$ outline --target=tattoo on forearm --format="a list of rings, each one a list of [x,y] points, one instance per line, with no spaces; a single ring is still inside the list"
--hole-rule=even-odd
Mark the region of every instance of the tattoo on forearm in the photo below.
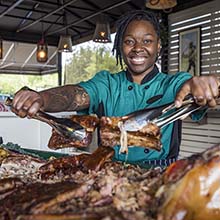
[[[68,85],[70,86],[65,86],[58,88],[49,90],[47,93],[50,98],[48,100],[46,108],[47,111],[55,112],[58,111],[69,111],[80,110],[85,109],[89,107],[89,96],[83,88],[79,86],[72,86]]]
[[[74,109],[75,110],[79,110],[84,109],[89,107],[89,96],[84,89],[78,86],[75,86],[74,88],[72,101],[69,107],[70,110]]]

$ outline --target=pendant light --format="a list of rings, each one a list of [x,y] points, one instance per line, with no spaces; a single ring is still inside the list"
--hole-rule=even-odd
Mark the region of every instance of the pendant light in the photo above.
[[[38,43],[37,46],[37,50],[36,57],[37,61],[42,63],[47,61],[48,59],[48,47],[43,37],[42,38]]]
[[[66,34],[67,35],[61,35],[59,41],[58,48],[58,52],[72,52],[72,40],[70,35]]]
[[[177,1],[175,0],[147,0],[146,3],[146,7],[151,8],[149,9],[164,10],[170,9],[176,6],[177,5]]]
[[[43,22],[42,25],[42,37],[40,41],[38,42],[37,47],[36,58],[38,62],[43,63],[47,61],[48,59],[48,48],[47,44],[44,39],[43,26]]]
[[[72,52],[72,41],[71,37],[68,33],[68,28],[66,28],[66,34],[60,36],[60,37],[58,45],[58,52]],[[65,11],[64,13],[63,22],[66,27],[67,25],[67,17]]]
[[[108,43],[112,42],[111,39],[111,35],[110,26],[106,16],[103,15],[102,14],[98,20],[97,19],[95,31],[93,36],[93,40],[94,42],[103,43]]]
[[[3,59],[3,41],[1,37],[0,38],[0,59]]]

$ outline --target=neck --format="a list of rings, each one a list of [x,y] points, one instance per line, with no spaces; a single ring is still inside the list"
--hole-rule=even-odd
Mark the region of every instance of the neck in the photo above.
[[[132,75],[133,81],[134,82],[138,84],[142,84],[141,83],[143,79],[146,75],[147,74],[141,74],[137,75]]]
[[[139,74],[132,74],[127,68],[126,72],[126,76],[128,81],[137,83],[138,84],[142,84],[147,82],[155,77],[155,75],[157,75],[159,71],[156,65],[155,65],[153,69],[149,72],[146,73],[146,72]]]
[[[131,74],[133,79],[133,82],[140,84],[141,84],[142,81],[145,77],[147,75],[154,69],[154,64],[151,68],[146,71],[142,73],[138,74]]]

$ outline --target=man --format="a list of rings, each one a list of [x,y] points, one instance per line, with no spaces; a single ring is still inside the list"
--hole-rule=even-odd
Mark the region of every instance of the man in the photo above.
[[[193,71],[193,74],[196,75],[196,46],[192,43],[194,42],[190,42],[189,45],[188,61],[188,66],[187,71],[188,73],[191,69],[192,67]]]
[[[120,19],[117,25],[117,30],[113,50],[115,52],[117,63],[123,66],[123,60],[126,66],[126,69],[116,74],[112,74],[107,71],[102,71],[98,73],[90,80],[86,82],[82,82],[77,85],[67,85],[39,92],[21,90],[16,93],[13,103],[13,111],[20,117],[32,116],[40,109],[47,112],[74,111],[86,110],[88,114],[94,113],[100,116],[122,116],[134,111],[148,107],[155,107],[175,100],[176,107],[180,107],[185,96],[191,93],[199,105],[207,105],[211,107],[216,105],[215,99],[218,95],[218,81],[216,77],[212,76],[205,76],[192,78],[191,74],[181,72],[174,75],[165,74],[160,72],[155,64],[160,50],[160,30],[158,22],[156,18],[152,13],[145,11],[134,11],[127,14]],[[163,147],[160,152],[155,151],[133,146],[129,150],[128,155],[119,153],[119,146],[115,146],[115,159],[139,165],[143,167],[150,164],[161,165],[168,165],[176,159],[178,155],[181,138],[181,122],[178,121],[167,126],[162,129],[162,140]],[[197,119],[202,115],[196,115]]]

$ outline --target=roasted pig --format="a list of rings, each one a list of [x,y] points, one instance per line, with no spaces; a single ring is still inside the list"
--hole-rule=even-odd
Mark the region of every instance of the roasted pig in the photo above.
[[[220,218],[220,148],[220,144],[200,154],[196,155],[189,158],[182,160],[176,162],[166,169],[163,178],[164,183],[158,190],[158,196],[160,199],[161,206],[158,210],[158,216],[157,220],[219,220]]]

